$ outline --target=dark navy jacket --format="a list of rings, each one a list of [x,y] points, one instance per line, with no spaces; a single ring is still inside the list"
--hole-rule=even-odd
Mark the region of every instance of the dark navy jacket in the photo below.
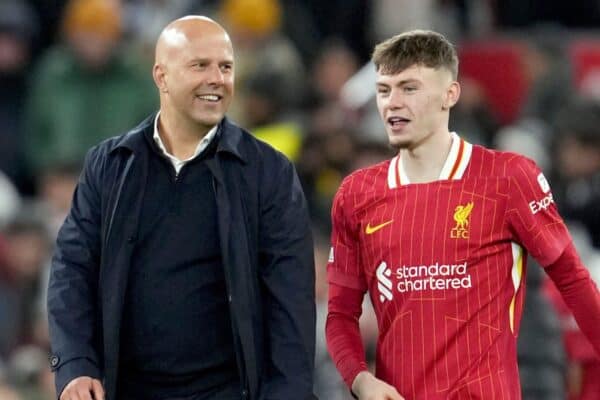
[[[312,391],[315,332],[314,273],[313,251],[306,203],[295,170],[286,158],[225,118],[220,125],[220,136],[215,157],[207,162],[212,173],[218,209],[219,232],[231,313],[235,346],[243,388],[243,397],[252,400],[302,400],[315,399]],[[125,135],[106,140],[89,151],[74,196],[71,210],[59,233],[51,270],[48,294],[49,325],[52,349],[51,365],[56,374],[56,384],[59,395],[68,382],[78,376],[93,376],[103,381],[108,400],[114,400],[118,373],[119,331],[128,274],[146,182],[153,178],[147,174],[150,149],[144,142],[143,131],[153,129],[153,115]],[[180,238],[192,243],[203,238]]]

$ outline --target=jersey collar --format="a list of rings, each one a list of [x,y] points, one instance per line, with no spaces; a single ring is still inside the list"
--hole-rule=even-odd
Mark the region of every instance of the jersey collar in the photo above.
[[[462,178],[470,160],[472,152],[472,145],[461,138],[455,132],[451,132],[452,140],[451,148],[443,167],[437,180],[456,180]],[[388,187],[392,189],[411,183],[407,175],[399,155],[398,155],[391,160],[388,169]]]

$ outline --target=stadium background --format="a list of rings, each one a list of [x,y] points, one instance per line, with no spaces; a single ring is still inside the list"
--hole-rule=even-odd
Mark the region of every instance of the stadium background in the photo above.
[[[460,55],[461,100],[452,112],[450,127],[472,142],[520,152],[534,158],[550,178],[560,211],[569,224],[579,250],[596,280],[600,281],[600,3],[592,0],[205,0],[0,0],[0,399],[53,399],[53,386],[47,360],[49,350],[44,302],[49,262],[57,229],[64,218],[86,149],[103,138],[122,133],[157,108],[157,98],[150,74],[154,42],[161,28],[172,19],[191,13],[213,16],[230,31],[236,51],[236,98],[229,116],[288,155],[296,165],[310,204],[315,232],[318,313],[316,391],[323,400],[350,399],[326,352],[323,333],[326,310],[327,287],[324,272],[328,249],[330,203],[341,179],[353,170],[391,156],[374,104],[373,68],[368,63],[371,47],[381,39],[411,28],[430,28],[442,32],[456,44]],[[600,399],[599,381],[600,363],[537,266],[530,264],[526,309],[519,341],[519,356],[524,399]],[[367,314],[362,321],[367,352],[372,357],[377,326]]]

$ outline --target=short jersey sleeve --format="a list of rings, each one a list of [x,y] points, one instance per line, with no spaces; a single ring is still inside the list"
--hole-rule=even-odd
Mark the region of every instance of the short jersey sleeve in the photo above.
[[[541,265],[545,267],[553,263],[562,253],[571,240],[568,230],[558,212],[549,184],[544,175],[533,161],[522,156],[518,156],[511,160],[510,169],[510,186],[507,213],[509,227],[514,237],[514,241],[524,246],[527,250]]]
[[[358,236],[358,226],[353,220],[347,193],[350,185],[346,179],[340,187],[334,198],[331,217],[332,217],[332,225],[331,248],[329,256],[327,269],[329,282],[342,286],[364,291],[366,291],[367,287],[366,280],[360,262]]]

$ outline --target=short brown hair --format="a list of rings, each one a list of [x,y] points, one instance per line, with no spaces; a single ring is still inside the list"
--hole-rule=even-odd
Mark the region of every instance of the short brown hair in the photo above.
[[[422,30],[412,30],[392,37],[376,45],[372,56],[372,60],[377,70],[387,74],[396,74],[414,65],[422,65],[426,67],[437,69],[443,67],[450,71],[455,80],[458,74],[458,59],[456,51],[453,45],[442,35],[434,31]]]

